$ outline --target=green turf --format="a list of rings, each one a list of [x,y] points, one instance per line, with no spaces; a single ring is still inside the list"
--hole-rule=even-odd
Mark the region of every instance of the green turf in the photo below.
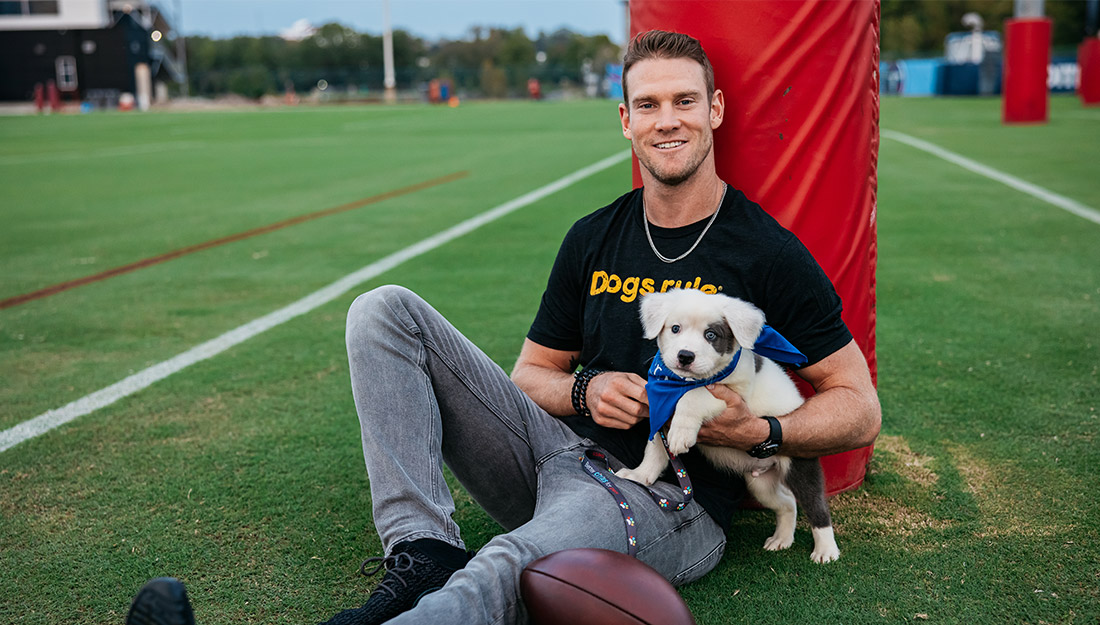
[[[19,190],[4,206],[6,228],[0,230],[0,257],[6,270],[0,278],[0,298],[7,298],[295,216],[326,209],[456,172],[470,172],[457,181],[189,256],[113,279],[108,287],[88,286],[0,313],[0,365],[11,383],[0,388],[0,429],[117,381],[118,373],[140,369],[277,308],[387,254],[627,147],[615,130],[615,103],[585,102],[572,105],[490,104],[453,109],[424,107],[308,109],[266,112],[0,119],[0,188]],[[183,148],[105,159],[103,153],[142,149],[144,136],[154,136],[150,149],[183,137]],[[42,161],[47,146],[63,154],[90,154],[95,158]]]
[[[842,559],[825,567],[810,563],[808,530],[787,553],[764,553],[759,547],[771,530],[771,514],[750,511],[735,521],[725,558],[714,573],[682,590],[700,623],[781,622],[1095,623],[1100,616],[1097,428],[1100,296],[1100,226],[886,138],[879,159],[878,359],[884,427],[864,488],[832,499]],[[458,171],[470,172],[459,181],[197,254],[0,312],[0,429],[54,408],[296,299],[384,255],[625,148],[611,102],[475,104],[454,109],[360,107],[219,113],[0,118],[1,299],[182,247]],[[371,584],[354,576],[359,560],[377,553],[343,346],[343,317],[352,293],[135,395],[0,455],[0,623],[120,623],[132,594],[146,578],[170,573],[186,580],[201,623],[309,623],[362,600]],[[630,165],[623,163],[364,284],[402,283],[425,295],[501,365],[510,367],[535,307],[559,239],[574,219],[626,189]],[[1055,97],[1049,125],[1003,128],[998,100],[883,100],[881,122],[1100,209],[1100,188],[1094,180],[1100,111]],[[473,548],[499,529],[457,488],[458,517]]]

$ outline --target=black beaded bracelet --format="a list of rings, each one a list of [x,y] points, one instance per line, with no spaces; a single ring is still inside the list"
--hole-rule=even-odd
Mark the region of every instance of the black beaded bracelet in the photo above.
[[[587,388],[590,380],[603,371],[598,369],[589,367],[574,373],[574,382],[572,388],[571,399],[574,410],[579,415],[590,418],[592,413],[587,406]]]

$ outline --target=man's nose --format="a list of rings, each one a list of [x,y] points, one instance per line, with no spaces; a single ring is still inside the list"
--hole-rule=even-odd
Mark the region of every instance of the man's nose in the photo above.
[[[694,353],[688,350],[680,350],[677,355],[677,359],[681,366],[688,366],[694,361],[695,355]]]
[[[656,126],[658,130],[676,130],[680,125],[680,119],[676,110],[672,107],[665,107],[659,112]]]

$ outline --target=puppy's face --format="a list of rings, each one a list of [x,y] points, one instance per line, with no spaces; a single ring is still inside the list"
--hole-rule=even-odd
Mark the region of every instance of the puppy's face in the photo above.
[[[695,379],[710,377],[728,365],[739,346],[752,348],[764,323],[763,313],[747,302],[722,295],[705,294],[697,290],[676,289],[667,292],[646,295],[641,302],[641,316],[646,338],[656,338],[664,364],[681,377]]]

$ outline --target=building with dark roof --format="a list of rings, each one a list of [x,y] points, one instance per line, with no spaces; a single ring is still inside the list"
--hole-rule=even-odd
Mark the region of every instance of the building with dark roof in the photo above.
[[[121,94],[135,94],[140,105],[155,97],[166,97],[169,83],[185,84],[186,66],[174,51],[175,34],[165,15],[154,4],[138,0],[0,0],[0,101],[28,101],[33,99],[36,85],[55,84],[64,100],[93,102],[106,106],[116,105]]]

